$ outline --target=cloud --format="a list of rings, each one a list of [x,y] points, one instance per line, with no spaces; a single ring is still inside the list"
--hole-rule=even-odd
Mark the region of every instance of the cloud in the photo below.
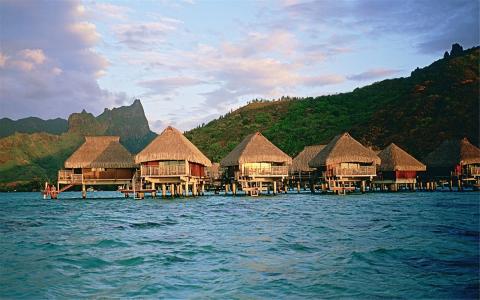
[[[179,88],[193,86],[205,83],[205,82],[199,79],[188,77],[170,77],[166,78],[160,78],[160,79],[141,81],[137,84],[150,90],[156,94],[168,94],[175,90]]]
[[[306,66],[300,61],[291,61],[287,59],[252,56],[234,56],[223,47],[218,49],[201,44],[197,49],[189,53],[190,64],[196,72],[203,72],[206,78],[210,78],[213,82],[217,83],[217,88],[201,94],[206,97],[205,103],[206,107],[218,107],[220,111],[224,112],[226,108],[233,104],[238,103],[240,99],[247,97],[276,97],[293,92],[301,86],[321,86],[340,83],[344,81],[343,77],[335,74],[309,75],[304,75],[303,70]]]
[[[159,21],[153,22],[141,22],[135,23],[133,22],[115,25],[113,29],[120,43],[124,44],[131,48],[135,49],[150,48],[160,43],[165,40],[166,35],[176,30],[182,22],[178,20],[170,18],[163,18]]]
[[[344,82],[345,80],[344,76],[338,75],[320,75],[318,76],[310,76],[312,77],[306,76],[301,78],[301,82],[305,85],[310,86],[321,86],[334,84],[338,84]]]
[[[276,30],[267,33],[253,32],[248,33],[246,37],[237,43],[227,42],[223,43],[222,48],[225,55],[231,55],[237,57],[247,57],[266,53],[270,55],[276,52],[285,55],[289,55],[294,54],[298,45],[298,42],[295,36],[290,32],[282,30]]]
[[[363,72],[360,73],[347,76],[347,79],[357,81],[365,81],[369,80],[385,78],[392,75],[399,73],[401,70],[393,69],[386,69],[380,68],[378,69],[373,69]]]
[[[4,67],[8,59],[8,57],[4,54],[0,52],[0,67]]]
[[[26,59],[31,61],[36,64],[41,64],[46,60],[46,56],[45,55],[41,49],[25,49],[21,51],[21,55]]]
[[[126,19],[128,15],[132,10],[128,7],[115,4],[107,3],[100,3],[94,2],[88,4],[87,9],[88,13],[98,20],[101,21],[106,18],[115,19],[119,20],[122,19]]]
[[[0,84],[0,100],[1,114],[15,118],[19,118],[33,115],[46,118],[62,116],[66,117],[70,113],[86,109],[97,114],[105,107],[110,107],[126,95],[104,90],[99,87],[96,76],[107,69],[108,61],[92,49],[101,39],[95,25],[86,20],[85,9],[80,1],[1,1],[0,6],[0,38],[2,45]]]
[[[274,24],[285,24],[307,26],[311,32],[320,32],[326,27],[336,28],[337,32],[352,33],[374,40],[382,36],[391,35],[401,36],[410,40],[420,52],[429,53],[447,50],[453,42],[459,42],[469,47],[477,45],[479,41],[479,2],[467,0],[450,1],[422,0],[389,1],[377,0],[351,1],[345,0],[320,0],[316,1],[309,1],[286,3],[283,9],[285,20],[278,21]]]

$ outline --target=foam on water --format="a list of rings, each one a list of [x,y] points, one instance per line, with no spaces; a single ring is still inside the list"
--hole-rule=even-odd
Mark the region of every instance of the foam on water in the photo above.
[[[89,193],[89,200],[81,200],[78,193],[62,193],[62,200],[42,200],[38,193],[18,193],[0,194],[0,298],[158,298],[389,298],[479,298],[479,193],[411,193],[332,196],[293,194],[259,198],[210,196],[193,199],[145,200],[122,199],[114,192]]]

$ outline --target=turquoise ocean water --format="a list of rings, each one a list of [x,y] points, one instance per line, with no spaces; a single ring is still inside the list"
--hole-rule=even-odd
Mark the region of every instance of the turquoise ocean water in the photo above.
[[[88,200],[78,199],[80,192],[63,193],[60,200],[43,200],[39,193],[0,193],[0,299],[87,298],[232,298],[236,299],[375,298],[479,298],[479,193],[381,193],[345,196],[293,194],[254,198],[242,197],[206,196],[194,199],[156,200],[138,200],[118,198],[119,194],[112,192],[89,193]]]

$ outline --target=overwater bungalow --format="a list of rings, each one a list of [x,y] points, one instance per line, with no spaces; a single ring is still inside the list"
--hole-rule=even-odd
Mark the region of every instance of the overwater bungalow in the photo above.
[[[394,143],[392,143],[377,155],[381,159],[381,163],[378,167],[377,172],[377,176],[374,181],[375,185],[384,190],[388,187],[392,191],[397,191],[399,187],[405,187],[414,190],[417,182],[417,177],[419,172],[426,172],[426,166]]]
[[[467,137],[459,140],[445,140],[440,146],[425,157],[424,161],[428,166],[427,176],[429,180],[448,182],[450,188],[456,184],[461,191],[463,185],[473,185],[474,187],[478,187],[480,183],[480,149],[468,141]]]
[[[329,190],[338,193],[343,193],[354,190],[359,183],[363,193],[366,189],[366,185],[367,181],[371,182],[376,175],[376,166],[381,164],[380,158],[371,150],[365,147],[353,138],[347,133],[343,133],[334,138],[309,162],[309,166],[317,169],[316,173],[322,187],[323,191]]]
[[[221,161],[220,165],[225,168],[226,176],[229,180],[225,185],[225,191],[228,192],[231,184],[232,192],[235,195],[237,191],[237,186],[250,195],[255,196],[265,191],[277,193],[278,189],[284,180],[288,178],[288,169],[292,162],[291,157],[286,154],[273,144],[259,132],[257,132],[249,135],[239,144]]]
[[[193,197],[204,193],[206,178],[206,167],[211,166],[211,161],[192,143],[179,131],[173,127],[169,126],[135,157],[135,162],[140,165],[140,175],[143,181],[151,185],[150,188],[154,190],[161,185],[162,196],[166,197],[167,189],[172,197],[181,195],[190,196],[190,190]]]
[[[82,197],[86,199],[86,186],[101,185],[129,185],[135,173],[136,165],[131,154],[120,142],[118,136],[87,136],[84,143],[65,161],[64,165],[65,169],[58,171],[58,180],[56,193],[49,192],[52,198],[56,198],[56,194],[64,191],[74,186],[82,186]]]
[[[222,188],[223,184],[223,171],[220,165],[220,163],[212,163],[212,165],[211,166],[206,168],[206,180],[207,188],[210,190],[214,189],[215,193],[217,193]]]
[[[292,164],[289,170],[290,178],[292,184],[296,185],[298,193],[302,185],[305,189],[307,184],[311,185],[311,182],[314,178],[314,171],[317,169],[309,167],[308,163],[326,146],[324,145],[314,145],[310,146],[306,146],[292,161]]]

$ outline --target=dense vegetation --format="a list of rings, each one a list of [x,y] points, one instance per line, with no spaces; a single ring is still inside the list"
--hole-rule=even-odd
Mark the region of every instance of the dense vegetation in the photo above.
[[[456,45],[449,54],[427,67],[413,71],[410,77],[386,80],[347,93],[311,98],[297,98],[283,97],[275,101],[255,100],[247,105],[186,133],[187,137],[203,151],[212,161],[219,161],[247,135],[256,131],[260,131],[289,155],[294,156],[306,145],[326,143],[334,136],[344,131],[348,131],[366,145],[381,148],[393,141],[421,159],[445,139],[467,137],[476,145],[479,141],[479,47],[464,51]],[[62,167],[64,161],[83,141],[84,135],[119,135],[123,144],[134,154],[143,148],[156,136],[150,130],[140,101],[136,100],[131,106],[107,110],[97,117],[85,111],[71,115],[68,120],[68,132],[61,127],[46,130],[45,125],[23,126],[17,125],[8,127],[24,128],[16,132],[39,132],[34,134],[16,133],[0,139],[0,190],[26,190],[39,189],[45,180],[55,181],[57,169]],[[0,124],[9,124],[7,119],[1,119]],[[5,131],[0,125],[0,133]]]
[[[366,144],[380,149],[393,142],[421,158],[433,149],[446,138],[468,137],[474,144],[478,144],[479,128],[478,122],[479,118],[479,72],[478,68],[479,47],[464,51],[455,51],[427,67],[413,71],[410,77],[386,80],[347,93],[311,98],[284,98],[274,101],[256,100],[243,107],[205,125],[187,132],[186,136],[214,161],[219,161],[249,133],[259,131],[288,154],[294,156],[307,145],[326,143],[334,136],[344,131],[350,131],[352,135]]]
[[[33,117],[30,117],[17,120],[12,120],[8,118],[4,118],[0,119],[0,138],[8,136],[14,134],[15,132],[22,133],[31,133],[44,132],[54,134],[62,134],[68,130],[68,124],[66,120],[59,118],[47,120],[43,120],[39,118]]]
[[[31,134],[19,133],[0,139],[0,190],[26,190],[39,189],[46,180],[52,182],[56,180],[57,170],[61,168],[64,162],[83,141],[85,135],[119,135],[121,143],[134,154],[145,147],[156,135],[150,130],[140,101],[136,100],[131,106],[116,108],[112,110],[106,109],[98,118],[84,111],[70,115],[68,122],[68,131],[60,135],[51,134],[43,132]]]

